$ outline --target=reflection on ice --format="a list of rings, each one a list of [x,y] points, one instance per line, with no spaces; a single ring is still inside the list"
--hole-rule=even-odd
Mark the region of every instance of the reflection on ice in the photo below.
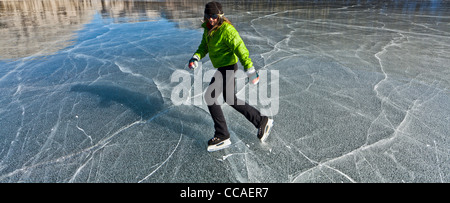
[[[353,0],[339,5],[334,1],[288,1],[263,3],[224,1],[224,11],[242,36],[257,68],[268,71],[277,70],[279,74],[279,106],[271,136],[264,145],[256,139],[256,130],[229,106],[223,105],[231,135],[232,146],[222,151],[206,153],[206,141],[214,134],[213,123],[205,105],[174,105],[170,97],[175,84],[169,81],[175,70],[183,69],[200,42],[202,32],[199,26],[205,2],[201,1],[186,5],[180,2],[98,1],[71,9],[71,0],[53,1],[46,11],[56,13],[40,20],[34,0],[19,2],[1,1],[0,29],[7,37],[0,41],[7,48],[1,49],[0,79],[0,182],[449,182],[450,80],[450,52],[450,6],[447,1],[421,1],[369,3]],[[204,71],[212,69],[211,61],[203,59]],[[62,33],[63,37],[53,40],[53,33]],[[18,15],[26,25],[16,23]],[[263,101],[256,106],[263,109]]]
[[[0,59],[6,59],[30,56],[44,56],[65,48],[73,44],[76,39],[75,32],[83,29],[83,25],[89,23],[93,19],[95,14],[99,13],[106,22],[111,20],[115,23],[120,23],[150,21],[154,21],[164,17],[175,21],[180,18],[189,17],[201,13],[200,9],[200,3],[188,3],[176,1],[156,2],[134,1],[112,0],[107,1],[99,0],[77,1],[79,0],[30,0],[20,1],[2,0],[0,3],[1,20],[0,25],[0,32],[2,36],[0,40],[0,44],[2,48],[0,51]],[[190,25],[190,21],[185,21],[178,25],[181,27]],[[183,8],[183,12],[177,11]]]

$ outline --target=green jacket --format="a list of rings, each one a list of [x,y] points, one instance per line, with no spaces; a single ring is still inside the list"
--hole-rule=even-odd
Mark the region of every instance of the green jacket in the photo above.
[[[201,43],[198,48],[194,55],[196,55],[201,59],[205,57],[209,53],[210,60],[215,68],[218,68],[235,64],[239,60],[246,71],[254,65],[249,57],[249,52],[239,34],[232,24],[224,22],[219,29],[213,32],[211,37],[208,36],[209,29],[207,29],[206,22],[201,25],[204,27],[204,31]]]

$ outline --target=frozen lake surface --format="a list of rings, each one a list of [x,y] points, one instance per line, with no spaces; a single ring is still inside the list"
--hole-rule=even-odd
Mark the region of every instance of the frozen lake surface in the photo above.
[[[0,178],[0,182],[450,182],[450,1],[286,1],[275,3],[222,1],[225,14],[232,22],[245,42],[257,69],[279,72],[279,109],[274,117],[275,124],[267,143],[262,144],[256,137],[256,129],[241,115],[226,105],[222,105],[231,135],[232,146],[226,150],[210,153],[206,152],[207,140],[214,135],[213,122],[205,105],[174,105],[170,95],[176,83],[169,82],[175,70],[186,70],[186,64],[200,43],[202,31],[200,27],[205,1],[190,3],[167,2],[46,0],[10,1],[0,0]],[[202,60],[203,72],[213,69],[208,57]],[[256,108],[264,108],[264,101],[259,101]],[[208,78],[202,84],[204,89],[208,84]],[[264,84],[272,85],[269,78]]]

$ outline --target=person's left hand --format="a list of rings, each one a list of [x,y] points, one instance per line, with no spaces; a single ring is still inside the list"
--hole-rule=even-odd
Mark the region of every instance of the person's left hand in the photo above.
[[[259,75],[257,71],[256,71],[254,67],[249,68],[246,72],[246,73],[249,79],[249,83],[250,82],[253,84],[257,84],[259,81]]]

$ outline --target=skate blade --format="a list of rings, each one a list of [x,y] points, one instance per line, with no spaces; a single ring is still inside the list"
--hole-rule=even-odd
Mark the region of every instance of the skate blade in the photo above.
[[[265,131],[261,139],[260,140],[261,142],[265,142],[269,135],[273,125],[273,119],[269,119],[265,129]]]
[[[225,140],[215,145],[210,145],[207,147],[207,151],[210,152],[212,152],[220,150],[227,148],[231,145],[231,141],[228,139],[226,140]]]

